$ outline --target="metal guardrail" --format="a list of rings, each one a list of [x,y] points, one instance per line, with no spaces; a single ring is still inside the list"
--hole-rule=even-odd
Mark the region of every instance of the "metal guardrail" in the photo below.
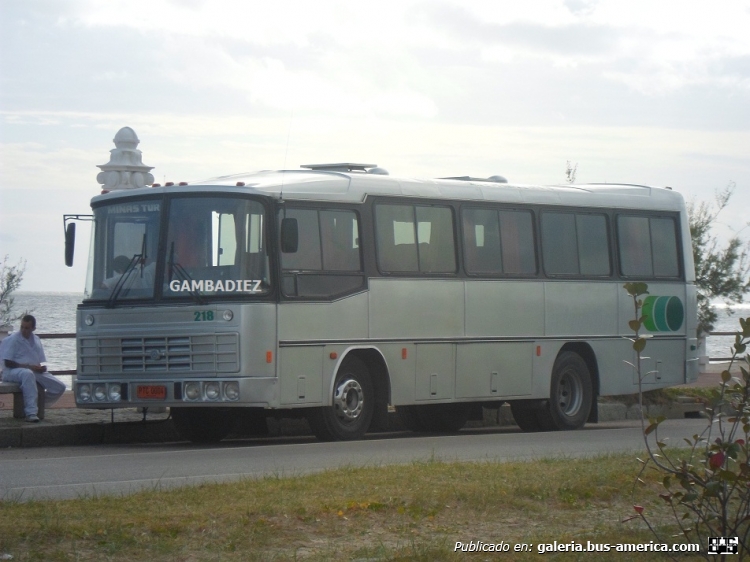
[[[35,334],[41,339],[58,339],[75,338],[77,334],[73,333],[50,333],[48,334]]]
[[[707,332],[705,337],[716,336],[735,336],[736,332]],[[709,361],[718,362],[728,362],[732,360],[732,356],[728,357],[709,357]]]
[[[41,339],[74,339],[77,335],[74,333],[41,333],[36,335]],[[77,369],[69,369],[67,370],[61,370],[49,371],[50,374],[55,375],[77,375]]]

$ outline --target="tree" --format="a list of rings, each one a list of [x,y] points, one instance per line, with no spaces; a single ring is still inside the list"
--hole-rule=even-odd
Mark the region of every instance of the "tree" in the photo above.
[[[750,264],[748,258],[748,248],[736,234],[725,245],[721,245],[715,236],[711,232],[718,216],[727,206],[736,186],[733,181],[723,190],[716,192],[714,203],[703,202],[698,204],[693,200],[688,205],[689,223],[692,240],[693,255],[695,266],[698,307],[698,335],[712,330],[718,317],[711,305],[711,299],[720,298],[732,303],[742,303],[743,296],[750,288]]]
[[[13,310],[14,306],[14,300],[12,293],[20,287],[25,270],[26,264],[25,260],[21,260],[15,265],[9,265],[9,256],[5,254],[0,271],[0,326],[11,324],[22,317],[24,314],[15,314]]]

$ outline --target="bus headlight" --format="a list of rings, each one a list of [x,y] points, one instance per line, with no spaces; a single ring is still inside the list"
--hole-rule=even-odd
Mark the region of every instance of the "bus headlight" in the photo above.
[[[189,382],[185,384],[184,391],[185,397],[187,400],[194,401],[199,399],[201,395],[200,387],[200,383],[194,382]]]
[[[87,402],[91,401],[91,386],[88,384],[82,384],[78,386],[78,395],[79,401],[83,402]]]
[[[229,382],[225,384],[224,391],[224,395],[227,401],[235,401],[239,399],[239,384],[236,382]]]
[[[225,310],[223,313],[223,319],[226,321],[231,321],[233,318],[233,312],[230,310]]]
[[[205,384],[205,396],[207,400],[212,401],[218,400],[220,396],[220,386],[218,382],[209,382]]]
[[[116,402],[121,400],[121,388],[120,384],[111,384],[108,388],[108,396],[110,401]]]
[[[107,397],[106,386],[99,384],[94,386],[93,391],[94,401],[106,401]]]

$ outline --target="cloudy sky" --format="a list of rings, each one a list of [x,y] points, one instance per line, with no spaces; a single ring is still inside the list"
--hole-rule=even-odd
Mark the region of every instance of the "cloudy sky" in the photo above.
[[[577,164],[577,182],[610,181],[674,187],[688,198],[711,201],[715,190],[737,183],[732,207],[721,216],[725,232],[742,229],[748,221],[750,187],[750,2],[535,0],[528,2],[497,0],[260,1],[251,0],[0,0],[0,256],[27,260],[23,291],[83,291],[88,240],[85,227],[79,233],[75,268],[63,266],[63,213],[85,213],[98,190],[96,165],[108,163],[114,133],[126,124],[138,132],[144,163],[153,167],[157,181],[193,181],[218,175],[333,161],[375,162],[397,176],[504,175],[513,183],[563,183],[567,160]]]

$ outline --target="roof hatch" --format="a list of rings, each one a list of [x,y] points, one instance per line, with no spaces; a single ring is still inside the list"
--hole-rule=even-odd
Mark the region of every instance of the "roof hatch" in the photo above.
[[[508,183],[508,181],[505,177],[498,175],[494,175],[487,178],[479,178],[468,176],[449,177],[439,178],[440,179],[465,181],[480,182],[504,183]]]
[[[349,163],[331,163],[329,164],[316,164],[302,165],[299,167],[310,169],[316,171],[351,172],[361,172],[380,175],[389,175],[387,170],[379,167],[375,164]]]

